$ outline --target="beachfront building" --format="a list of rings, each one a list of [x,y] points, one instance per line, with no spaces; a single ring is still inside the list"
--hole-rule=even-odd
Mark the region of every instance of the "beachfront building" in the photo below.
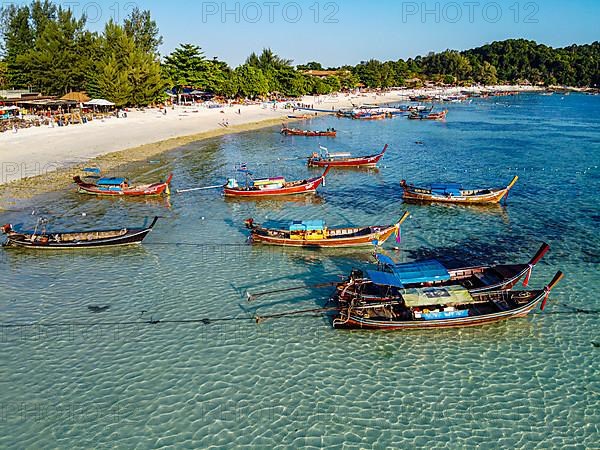
[[[0,90],[0,101],[5,101],[2,103],[8,103],[14,101],[25,100],[29,100],[43,98],[40,92],[33,92],[29,90]]]

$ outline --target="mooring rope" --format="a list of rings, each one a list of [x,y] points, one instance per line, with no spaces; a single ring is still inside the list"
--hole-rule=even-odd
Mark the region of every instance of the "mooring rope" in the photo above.
[[[89,327],[112,326],[141,325],[140,324],[152,325],[163,324],[202,324],[207,325],[218,322],[247,321],[256,321],[258,324],[265,320],[290,316],[299,316],[303,314],[312,315],[323,313],[329,311],[340,310],[336,307],[331,307],[327,308],[317,308],[277,313],[268,315],[242,316],[211,318],[208,317],[196,319],[153,319],[152,316],[148,320],[126,321],[102,322],[47,322],[25,323],[20,324],[14,323],[0,324],[0,328],[25,328],[42,327],[46,328],[59,327]]]

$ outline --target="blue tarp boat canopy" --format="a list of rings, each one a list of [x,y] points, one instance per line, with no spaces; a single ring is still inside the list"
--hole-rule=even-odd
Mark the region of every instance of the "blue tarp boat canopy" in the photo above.
[[[403,263],[395,263],[389,256],[377,253],[374,255],[379,263],[393,272],[400,281],[404,284],[421,283],[431,281],[445,281],[450,279],[450,275],[445,267],[438,260],[427,260],[415,262]]]
[[[289,231],[318,231],[323,230],[325,226],[325,222],[322,220],[309,220],[305,221],[294,221],[290,224]]]
[[[101,178],[97,181],[97,185],[102,186],[120,185],[121,184],[127,181],[126,180],[125,178],[108,177],[106,178]]]
[[[433,194],[444,195],[460,196],[462,187],[459,183],[433,183],[429,186]]]
[[[385,286],[392,286],[400,288],[404,287],[402,283],[395,274],[384,272],[367,270],[366,273],[368,278],[375,284]]]
[[[445,267],[438,260],[426,260],[418,262],[398,264],[393,267],[393,272],[403,284],[421,283],[435,281],[443,281],[450,280],[450,275]]]

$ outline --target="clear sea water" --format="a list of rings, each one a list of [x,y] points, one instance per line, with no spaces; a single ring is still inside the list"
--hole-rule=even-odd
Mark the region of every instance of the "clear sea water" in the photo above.
[[[238,162],[246,162],[255,175],[285,175],[292,180],[320,172],[305,167],[305,158],[321,144],[333,151],[375,153],[386,143],[391,144],[379,171],[334,171],[316,198],[254,202],[224,199],[218,189],[171,196],[170,202],[96,199],[65,190],[3,215],[2,221],[35,225],[31,210],[53,216],[56,228],[137,225],[156,214],[164,217],[141,248],[42,254],[3,249],[0,254],[1,391],[0,448],[14,448],[598,448],[600,444],[600,303],[598,297],[600,246],[600,96],[520,95],[449,105],[448,121],[427,123],[399,118],[369,123],[324,116],[303,125],[317,130],[332,126],[339,130],[337,139],[282,137],[275,128],[201,141],[173,151],[143,168],[150,180],[174,172],[174,188],[221,184]],[[387,242],[385,252],[401,262],[432,256],[454,264],[526,262],[544,240],[552,249],[533,272],[531,287],[542,287],[559,268],[567,275],[553,292],[546,311],[479,329],[395,332],[334,331],[327,316],[304,316],[275,319],[256,325],[252,316],[324,306],[331,290],[311,288],[268,296],[249,304],[244,293],[333,281],[353,268],[369,266],[371,250],[299,250],[247,245],[243,220],[325,219],[329,225],[392,223],[407,209],[412,215],[402,228],[402,243]],[[476,208],[404,205],[400,198],[399,179],[417,183],[455,181],[474,186],[504,186],[515,173],[520,177],[505,207]],[[237,318],[229,322],[144,324],[149,319],[166,321]],[[111,306],[106,312],[92,313],[87,306]],[[12,327],[6,325],[34,323],[52,326]]]

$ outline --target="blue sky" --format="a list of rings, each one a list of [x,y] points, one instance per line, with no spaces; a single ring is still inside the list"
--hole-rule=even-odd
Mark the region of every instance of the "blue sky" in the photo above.
[[[249,53],[267,47],[298,64],[316,60],[327,66],[354,64],[371,57],[383,60],[413,57],[449,48],[461,50],[508,38],[527,38],[553,46],[588,43],[599,39],[600,0],[543,0],[534,1],[522,0],[392,1],[324,0],[298,1],[276,0],[236,1],[124,0],[73,0],[59,2],[72,7],[77,14],[85,10],[91,21],[90,28],[99,30],[109,17],[123,18],[133,5],[151,11],[164,37],[163,54],[170,52],[180,43],[193,43],[203,48],[207,57],[216,56],[234,66],[242,63]]]

